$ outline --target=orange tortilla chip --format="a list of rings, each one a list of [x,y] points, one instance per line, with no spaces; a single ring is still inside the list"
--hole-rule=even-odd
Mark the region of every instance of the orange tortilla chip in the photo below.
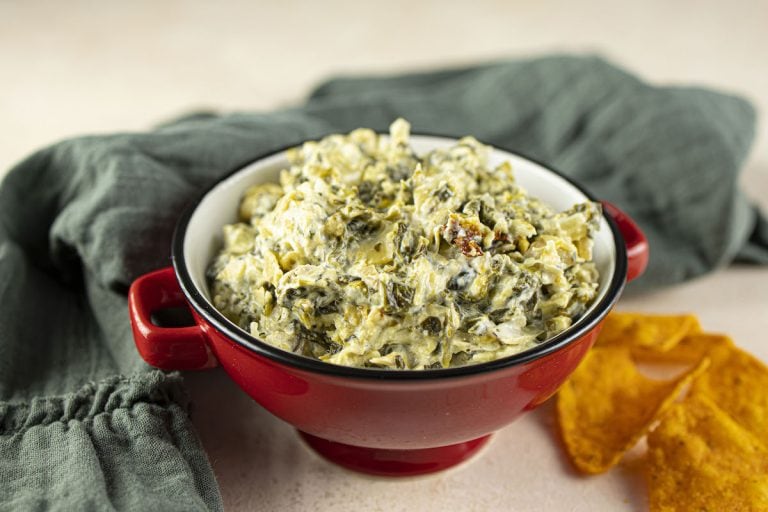
[[[637,348],[633,347],[632,354],[635,359],[640,362],[678,364],[697,364],[703,358],[708,356],[710,352],[720,347],[730,348],[734,347],[734,343],[729,337],[717,334],[701,333],[697,333],[687,335],[675,345],[665,351],[661,351],[648,348]]]
[[[768,450],[751,434],[745,430],[705,396],[695,395],[672,407],[655,430],[648,435],[648,457],[647,476],[651,511],[747,511],[768,510]]]
[[[768,367],[760,361],[731,344],[717,344],[708,351],[707,357],[711,359],[711,367],[692,383],[690,391],[691,395],[705,395],[743,427],[754,435],[768,448]]]
[[[692,315],[649,315],[634,313],[613,312],[606,317],[596,343],[596,346],[625,344],[640,348],[646,348],[661,351],[667,351],[679,343],[686,335],[701,332],[701,327],[697,318]]]
[[[632,358],[629,346],[620,344],[595,347],[587,355],[584,360],[558,393],[556,404],[562,438],[573,464],[584,473],[599,473],[605,471],[617,463],[625,452],[631,448],[648,430],[657,417],[675,400],[684,386],[708,364],[708,359],[702,359],[698,365],[675,379],[663,381],[649,379],[640,373]]]

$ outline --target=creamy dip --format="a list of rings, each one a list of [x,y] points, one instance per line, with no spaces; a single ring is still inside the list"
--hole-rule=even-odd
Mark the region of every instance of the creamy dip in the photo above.
[[[309,142],[286,153],[291,166],[281,172],[279,183],[256,185],[245,191],[239,209],[240,221],[224,227],[224,246],[207,270],[215,308],[255,337],[282,349],[338,365],[395,369],[442,368],[488,361],[525,351],[566,329],[585,312],[597,293],[598,273],[592,261],[593,238],[601,213],[600,204],[585,201],[559,213],[524,191],[516,182],[509,162],[490,169],[487,158],[491,148],[468,136],[448,148],[417,155],[409,145],[409,124],[400,118],[391,125],[388,138],[366,128]]]

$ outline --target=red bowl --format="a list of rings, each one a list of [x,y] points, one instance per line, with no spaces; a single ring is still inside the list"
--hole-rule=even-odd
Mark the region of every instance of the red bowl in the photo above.
[[[484,445],[489,435],[550,398],[579,363],[594,342],[603,320],[620,296],[626,281],[641,275],[648,261],[648,244],[642,232],[631,219],[607,202],[595,242],[595,261],[601,273],[599,295],[588,311],[569,329],[542,344],[517,355],[485,363],[455,368],[426,370],[388,370],[337,366],[280,350],[252,336],[231,323],[211,305],[204,270],[221,244],[221,227],[235,219],[240,194],[251,184],[273,180],[287,162],[283,151],[259,159],[214,184],[180,217],[172,244],[173,266],[142,276],[132,284],[129,294],[129,309],[136,345],[141,355],[150,365],[167,370],[210,369],[218,364],[251,397],[276,416],[295,426],[308,444],[327,459],[351,469],[374,474],[396,476],[415,475],[441,470],[467,459]],[[517,179],[530,193],[559,209],[592,197],[576,185],[544,165],[514,153],[494,149],[490,163],[511,160]],[[179,328],[157,327],[150,318],[159,309],[188,306],[195,319],[195,325]],[[413,136],[413,146],[419,152],[456,142],[439,137]]]

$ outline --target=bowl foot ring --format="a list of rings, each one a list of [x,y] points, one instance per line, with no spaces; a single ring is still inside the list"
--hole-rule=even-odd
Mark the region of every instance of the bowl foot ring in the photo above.
[[[351,470],[374,475],[400,477],[421,475],[441,471],[461,463],[473,456],[487,443],[491,436],[489,435],[457,444],[432,448],[408,450],[384,449],[355,446],[327,440],[299,431],[300,435],[311,448],[324,458],[336,464]]]

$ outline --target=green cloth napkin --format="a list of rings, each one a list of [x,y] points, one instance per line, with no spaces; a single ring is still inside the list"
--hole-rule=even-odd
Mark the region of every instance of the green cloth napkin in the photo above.
[[[697,88],[653,87],[599,59],[565,56],[494,63],[476,67],[384,78],[335,79],[319,87],[303,106],[266,114],[192,115],[151,132],[75,138],[38,151],[11,170],[0,187],[0,494],[0,510],[219,510],[222,506],[215,479],[188,417],[188,403],[179,375],[152,370],[140,361],[133,344],[126,307],[126,289],[137,276],[169,264],[169,244],[176,218],[188,200],[221,175],[265,153],[306,139],[363,126],[384,130],[397,115],[412,121],[414,131],[461,136],[469,133],[490,144],[519,151],[549,163],[590,189],[597,197],[611,200],[632,215],[647,233],[653,251],[648,272],[634,287],[650,288],[690,279],[735,259],[768,264],[768,224],[737,189],[737,175],[753,138],[755,115],[743,99]]]

